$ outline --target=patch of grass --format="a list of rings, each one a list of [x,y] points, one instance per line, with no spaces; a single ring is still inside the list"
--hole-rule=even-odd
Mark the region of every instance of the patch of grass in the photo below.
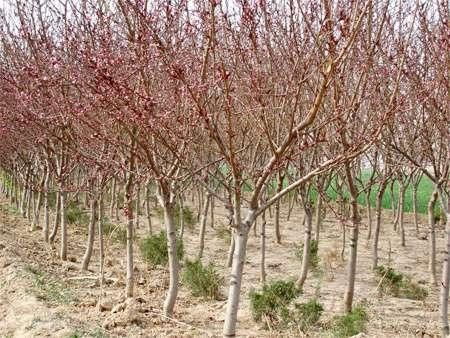
[[[44,273],[29,265],[25,267],[25,271],[31,276],[32,280],[32,291],[38,298],[50,303],[61,304],[68,304],[72,302],[74,298],[66,286],[62,283],[58,281],[52,279]]]
[[[231,242],[231,231],[229,228],[222,225],[215,229],[216,231],[217,236],[225,241],[225,243],[229,245]]]
[[[104,222],[102,226],[103,228],[103,233],[105,236],[110,238],[115,242],[119,243],[123,245],[126,245],[127,239],[127,232],[126,228],[119,224],[115,224],[108,222]],[[136,238],[136,236],[134,236],[134,241]]]
[[[160,233],[155,235],[146,237],[140,244],[140,250],[143,257],[146,262],[153,266],[158,266],[156,265],[165,266],[168,262],[168,257],[167,236],[165,231],[161,231]],[[179,239],[177,239],[177,256],[180,261],[183,257],[184,253],[183,242]]]
[[[71,201],[68,205],[66,209],[66,216],[67,222],[68,224],[87,225],[89,222],[89,217],[88,213],[81,208],[80,205],[75,202]]]
[[[267,328],[272,327],[278,327],[285,323],[290,316],[289,306],[291,303],[300,293],[296,286],[294,281],[287,281],[279,280],[263,286],[263,287],[260,291],[252,290],[249,295],[251,311],[253,317],[256,322],[263,322]]]
[[[368,320],[368,316],[366,311],[363,305],[357,305],[351,312],[347,314],[334,317],[331,329],[331,332],[334,337],[350,337],[364,331],[366,324]]]
[[[220,299],[220,287],[223,282],[223,278],[217,273],[215,266],[211,263],[205,266],[204,266],[200,260],[190,261],[186,259],[182,277],[183,282],[190,289],[193,296],[198,297],[202,297],[205,299],[209,299],[216,300]]]
[[[324,310],[323,306],[315,299],[311,299],[311,300],[305,303],[299,304],[295,304],[293,309],[289,315],[289,319],[290,325],[295,325],[300,331],[305,332],[309,331],[319,320]]]
[[[379,265],[375,271],[379,285],[380,292],[383,294],[387,294],[391,295],[395,297],[405,298],[415,300],[424,300],[428,294],[427,290],[420,286],[415,282],[408,276],[400,272],[396,272],[392,267],[386,267]]]
[[[315,239],[311,239],[309,251],[309,267],[313,269],[317,269],[319,265],[320,259],[318,255],[318,243]],[[303,243],[300,244],[295,246],[294,254],[301,262],[303,258],[304,245]]]

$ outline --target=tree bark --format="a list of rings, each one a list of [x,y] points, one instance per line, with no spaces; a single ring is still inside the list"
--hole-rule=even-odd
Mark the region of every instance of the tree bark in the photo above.
[[[58,190],[56,196],[55,216],[54,225],[51,234],[49,238],[50,243],[52,243],[53,244],[56,238],[57,232],[60,224],[61,216],[61,192],[62,191]]]
[[[262,218],[260,229],[260,243],[261,249],[260,247],[261,252],[260,265],[260,280],[263,285],[266,283],[266,273],[265,266],[266,246],[266,236],[265,232],[266,224],[265,212],[263,212],[261,216]]]
[[[199,249],[198,258],[201,259],[203,255],[205,238],[206,225],[207,221],[207,216],[209,208],[211,196],[210,194],[207,194],[205,200],[204,199],[204,204],[201,216],[201,222],[199,238]]]
[[[435,225],[435,221],[434,210],[438,196],[438,192],[439,191],[435,190],[430,197],[428,205],[428,211],[429,233],[429,264],[430,280],[433,285],[436,285],[437,281],[436,268],[436,248]]]
[[[89,224],[88,229],[88,234],[86,250],[83,259],[81,269],[83,271],[87,271],[91,259],[93,248],[95,236],[95,228],[97,220],[97,208],[98,208],[97,204],[97,200],[94,196],[93,198],[92,196],[90,210],[91,208],[91,215]]]
[[[104,260],[105,256],[104,251],[103,225],[104,221],[104,200],[103,193],[100,193],[99,201],[98,206],[99,212],[98,223],[99,245],[100,267],[100,281],[102,287],[104,280]]]
[[[406,186],[402,183],[401,183],[399,200],[398,217],[398,221],[401,234],[401,246],[405,247],[406,246],[405,239],[404,216],[404,202]]]
[[[383,181],[380,185],[377,193],[376,206],[376,220],[374,236],[373,240],[372,253],[372,269],[376,269],[378,262],[378,247],[380,231],[381,227],[382,209],[382,201],[385,190],[387,185],[387,181]]]
[[[61,237],[60,256],[61,260],[66,261],[67,259],[67,247],[68,243],[67,236],[67,230],[66,209],[66,193],[65,191],[61,191],[60,197],[61,201]]]
[[[372,231],[372,209],[370,203],[370,196],[371,190],[369,190],[366,194],[366,206],[367,216],[368,230],[367,239],[369,240],[371,239]]]
[[[416,231],[416,237],[419,233],[419,228],[417,204],[417,192],[418,188],[416,184],[413,185],[412,198],[413,207],[414,223]]]
[[[449,293],[450,271],[450,200],[448,195],[444,198],[444,192],[440,191],[439,194],[440,194],[441,206],[445,210],[447,222],[446,225],[446,249],[443,264],[441,285],[440,296],[440,308],[441,328],[442,336],[447,337],[450,332],[449,328],[448,315],[448,303]]]
[[[275,204],[274,224],[275,230],[275,235],[277,244],[281,244],[281,240],[280,221],[280,207],[281,201],[282,200],[278,199]],[[282,189],[284,176],[280,173],[278,173],[277,178],[277,186],[276,193],[279,193]]]
[[[304,240],[303,253],[300,276],[297,281],[297,285],[298,289],[302,289],[307,277],[308,272],[310,263],[310,251],[311,243],[312,221],[312,212],[311,207],[305,206],[304,211],[305,209],[305,221]]]
[[[146,184],[145,193],[145,200],[147,221],[148,231],[149,235],[152,235],[153,231],[152,226],[151,214],[150,197],[150,187],[149,183]]]
[[[315,230],[315,234],[314,238],[316,241],[318,245],[319,243],[320,233],[322,226],[323,219],[322,218],[323,201],[322,198],[322,191],[319,190],[318,193],[316,205],[316,217]]]

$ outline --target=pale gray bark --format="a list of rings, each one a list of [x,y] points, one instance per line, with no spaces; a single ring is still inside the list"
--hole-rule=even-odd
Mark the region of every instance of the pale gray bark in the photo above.
[[[305,206],[305,218],[304,239],[303,254],[302,258],[301,269],[300,275],[297,281],[297,288],[301,290],[303,287],[306,280],[309,268],[310,262],[310,251],[311,243],[312,221],[312,211],[309,206]]]
[[[62,190],[60,195],[61,203],[61,239],[60,252],[60,256],[61,260],[66,261],[67,259],[68,242],[67,235],[67,230],[66,209],[66,192]]]
[[[54,225],[51,233],[49,238],[49,242],[53,244],[56,238],[57,232],[60,225],[61,215],[61,192],[62,191],[58,190],[56,196],[55,214]]]
[[[439,191],[435,190],[430,197],[428,205],[428,211],[429,233],[429,266],[430,278],[432,285],[436,285],[437,281],[436,268],[436,246],[435,225],[435,221],[434,210],[437,200],[438,196],[438,192]]]
[[[374,235],[372,247],[372,269],[376,269],[378,262],[378,246],[381,227],[382,207],[382,201],[383,197],[386,187],[386,181],[382,181],[380,185],[377,193],[376,206],[376,219]]]
[[[90,221],[88,227],[88,235],[86,248],[85,253],[83,257],[81,268],[82,271],[87,271],[92,255],[93,248],[94,244],[95,234],[95,228],[97,220],[97,200],[94,196],[93,198],[92,196],[90,210],[91,208],[91,214]]]
[[[210,194],[207,194],[204,201],[204,204],[201,216],[200,228],[199,241],[199,248],[198,259],[202,258],[204,249],[205,235],[207,219],[207,216],[209,208],[211,196]]]

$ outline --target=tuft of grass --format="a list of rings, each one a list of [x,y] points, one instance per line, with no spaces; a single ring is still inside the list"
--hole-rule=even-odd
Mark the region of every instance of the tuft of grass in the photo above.
[[[103,233],[106,237],[110,237],[113,241],[119,243],[123,245],[126,245],[127,239],[127,229],[119,224],[115,224],[108,222],[104,222],[102,226],[103,232]],[[136,235],[135,234],[134,239],[135,240],[136,239]]]
[[[380,265],[377,267],[375,271],[379,285],[380,292],[383,294],[387,294],[391,295],[395,297],[405,298],[415,300],[424,300],[428,294],[427,290],[420,286],[415,282],[408,276],[400,272],[396,272],[393,268]]]
[[[29,265],[25,267],[25,271],[31,275],[32,279],[32,291],[38,298],[50,303],[61,304],[69,304],[74,300],[72,295],[64,284],[58,281],[52,279],[44,273]]]
[[[364,331],[366,324],[368,320],[368,316],[366,311],[363,305],[357,305],[351,312],[344,315],[336,316],[333,319],[332,327],[331,328],[331,332],[334,337],[350,337]]]
[[[309,251],[309,264],[310,268],[315,269],[317,269],[319,265],[320,259],[318,255],[318,243],[315,239],[311,239]],[[304,244],[302,243],[300,244],[295,246],[294,254],[301,262],[303,258],[303,256]]]
[[[66,209],[66,219],[68,224],[87,225],[89,222],[89,217],[88,213],[83,210],[82,209],[79,204],[76,203],[72,201],[68,205]]]
[[[319,320],[324,310],[323,306],[316,299],[312,299],[306,303],[296,304],[295,303],[294,308],[289,315],[289,322],[295,325],[300,331],[305,332],[309,331]]]
[[[191,291],[192,295],[196,297],[202,297],[205,299],[209,299],[216,300],[220,299],[220,287],[223,282],[223,278],[218,273],[214,265],[210,263],[205,267],[200,260],[190,261],[186,259],[182,277],[183,284],[186,284]]]
[[[260,291],[251,290],[249,294],[251,311],[253,317],[256,322],[264,322],[266,328],[279,326],[286,322],[286,318],[289,318],[290,312],[288,307],[291,303],[300,293],[296,286],[294,281],[287,281],[279,280],[263,286],[263,287]]]
[[[217,236],[222,239],[229,245],[231,242],[231,231],[229,228],[222,225],[215,229],[216,231]]]
[[[166,232],[162,231],[158,234],[153,235],[147,237],[141,241],[140,246],[140,250],[144,260],[148,262],[152,266],[163,266],[167,265],[168,261],[168,256],[167,237]],[[183,257],[184,253],[183,242],[177,237],[177,256],[180,261]]]

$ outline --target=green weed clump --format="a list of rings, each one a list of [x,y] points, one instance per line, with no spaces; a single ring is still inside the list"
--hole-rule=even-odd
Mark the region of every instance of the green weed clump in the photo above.
[[[168,261],[168,256],[167,237],[166,232],[162,231],[158,234],[153,235],[145,238],[140,244],[140,250],[144,260],[148,262],[152,266],[163,266],[167,265]],[[183,242],[179,239],[177,239],[177,256],[180,261],[183,257],[184,253]]]
[[[223,283],[223,279],[216,270],[215,266],[211,263],[205,266],[200,260],[190,261],[186,259],[182,277],[183,283],[190,289],[193,296],[198,297],[202,297],[205,299],[209,299],[216,300],[220,299],[220,287]]]
[[[387,294],[396,297],[405,298],[415,300],[424,300],[428,294],[427,290],[420,286],[415,282],[408,276],[400,272],[396,272],[393,268],[389,267],[385,267],[381,265],[377,267],[375,271],[379,285],[379,289],[382,294]]]
[[[319,320],[324,310],[323,306],[315,299],[311,299],[311,300],[305,303],[299,304],[294,304],[294,309],[290,312],[288,321],[290,326],[292,325],[298,328],[301,332],[306,332],[312,328]]]
[[[331,332],[334,337],[350,337],[364,331],[366,324],[368,320],[368,316],[366,311],[363,305],[357,305],[351,312],[344,315],[334,317],[331,329]]]
[[[319,265],[320,259],[319,255],[318,254],[318,243],[316,240],[312,239],[310,243],[309,254],[309,264],[310,268],[315,269],[317,269]],[[297,245],[296,244],[294,253],[297,258],[301,261],[303,258],[304,243]]]
[[[67,207],[66,210],[66,219],[68,224],[72,224],[85,225],[89,223],[89,215],[85,211],[81,209],[80,205],[74,202],[70,202]]]
[[[216,228],[216,233],[218,237],[222,239],[228,244],[232,243],[231,242],[231,231],[229,228],[222,225]]]
[[[263,322],[268,327],[276,327],[285,323],[290,316],[289,306],[292,302],[300,293],[296,286],[294,281],[287,281],[279,280],[263,286],[263,287],[260,291],[252,290],[249,295],[252,315],[256,322]]]

